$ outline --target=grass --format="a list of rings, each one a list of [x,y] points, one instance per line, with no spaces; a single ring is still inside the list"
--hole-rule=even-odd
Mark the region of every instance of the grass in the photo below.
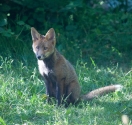
[[[82,93],[85,93],[99,87],[105,86],[111,84],[119,83],[124,86],[123,90],[120,92],[111,93],[102,97],[100,97],[89,102],[81,102],[76,106],[70,106],[67,108],[62,107],[57,108],[55,104],[51,105],[47,104],[46,99],[44,94],[45,92],[45,87],[41,78],[39,74],[37,66],[37,62],[31,48],[31,43],[29,40],[21,42],[20,40],[16,40],[12,38],[12,40],[7,42],[5,38],[1,38],[0,50],[2,51],[0,58],[0,125],[122,125],[121,117],[125,114],[129,117],[130,121],[129,125],[131,125],[132,113],[132,96],[131,92],[132,88],[132,71],[130,70],[124,71],[117,66],[109,67],[100,67],[96,66],[95,62],[92,60],[93,65],[88,67],[88,64],[79,59],[78,58],[75,66],[79,79],[82,89]]]

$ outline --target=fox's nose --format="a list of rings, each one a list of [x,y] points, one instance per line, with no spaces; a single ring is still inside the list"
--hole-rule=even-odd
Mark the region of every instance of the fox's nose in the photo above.
[[[41,56],[37,56],[37,57],[40,61],[41,57]]]

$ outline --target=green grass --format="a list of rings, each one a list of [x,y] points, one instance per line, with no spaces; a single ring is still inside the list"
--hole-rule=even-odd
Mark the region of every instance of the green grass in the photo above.
[[[105,86],[111,84],[120,84],[124,86],[123,90],[120,92],[111,93],[102,97],[100,97],[89,102],[81,102],[76,106],[70,106],[67,108],[62,107],[57,108],[55,104],[51,105],[47,104],[46,100],[44,96],[45,91],[45,87],[41,78],[39,74],[37,66],[37,62],[31,48],[31,43],[29,40],[22,42],[18,40],[12,40],[7,42],[3,37],[0,47],[1,52],[0,61],[0,125],[122,125],[121,118],[123,114],[127,114],[130,119],[130,123],[131,125],[132,113],[132,96],[131,92],[132,88],[132,73],[130,69],[128,71],[124,71],[117,66],[109,67],[98,67],[92,60],[92,66],[87,66],[89,65],[78,58],[75,66],[79,79],[82,89],[82,93],[85,93],[99,87]]]

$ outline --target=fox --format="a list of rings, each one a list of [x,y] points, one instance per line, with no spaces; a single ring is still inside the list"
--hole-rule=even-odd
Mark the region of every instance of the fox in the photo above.
[[[41,35],[34,27],[31,27],[31,35],[33,43],[32,45],[33,51],[36,56],[38,63],[38,68],[41,75],[44,81],[46,88],[46,95],[48,96],[48,100],[49,102],[50,98],[54,98],[56,101],[56,103],[58,106],[64,103],[64,104],[68,105],[70,104],[74,104],[80,101],[80,100],[84,101],[88,101],[93,99],[99,96],[101,96],[108,93],[116,91],[121,90],[123,86],[119,84],[106,86],[101,88],[99,88],[87,93],[88,94],[81,95],[81,87],[80,87],[77,75],[73,66],[56,48],[56,37],[55,30],[52,28],[51,27],[45,35]]]

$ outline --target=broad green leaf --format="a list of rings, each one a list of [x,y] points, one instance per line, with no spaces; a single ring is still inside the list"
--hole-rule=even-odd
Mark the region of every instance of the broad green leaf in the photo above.
[[[7,25],[7,20],[5,19],[1,19],[0,22],[0,26],[4,26]]]
[[[18,21],[17,24],[19,25],[23,25],[26,24],[22,21]]]

